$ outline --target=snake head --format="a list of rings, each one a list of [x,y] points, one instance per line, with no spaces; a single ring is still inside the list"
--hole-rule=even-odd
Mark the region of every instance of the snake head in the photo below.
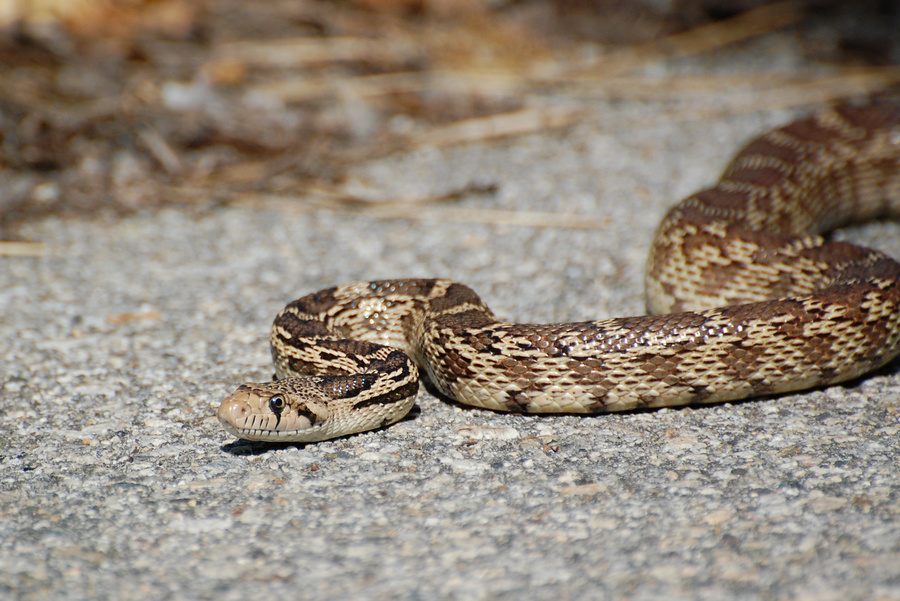
[[[328,401],[315,384],[312,378],[294,378],[268,383],[248,383],[241,386],[221,403],[217,416],[224,429],[231,434],[243,439],[275,442],[292,441],[308,442],[324,440],[334,435],[328,433],[331,414]]]
[[[418,387],[417,372],[406,372],[410,380],[405,384],[382,392],[384,377],[373,374],[335,375],[287,378],[264,384],[254,383],[243,384],[220,404],[217,416],[224,429],[231,434],[242,439],[273,442],[315,442],[378,428],[397,421],[407,414],[414,403]]]

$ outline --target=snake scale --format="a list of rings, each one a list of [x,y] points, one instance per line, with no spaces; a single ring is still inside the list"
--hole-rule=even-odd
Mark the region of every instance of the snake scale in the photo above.
[[[293,301],[276,316],[271,335],[276,381],[244,384],[222,402],[217,416],[227,432],[244,439],[272,441],[318,441],[381,427],[401,419],[415,403],[420,369],[440,393],[461,403],[495,410],[534,413],[595,413],[735,400],[799,390],[849,380],[884,365],[900,354],[900,264],[876,250],[824,239],[821,234],[850,221],[900,216],[900,104],[885,101],[831,108],[762,135],[739,152],[716,185],[680,201],[664,218],[651,245],[646,278],[648,315],[574,323],[522,324],[499,322],[480,298],[466,286],[443,279],[410,279],[364,282],[325,289]]]

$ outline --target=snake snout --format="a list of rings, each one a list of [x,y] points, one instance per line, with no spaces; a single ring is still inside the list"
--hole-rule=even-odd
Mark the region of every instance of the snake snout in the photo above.
[[[241,387],[235,393],[225,399],[221,404],[218,410],[217,415],[219,422],[224,426],[231,426],[239,429],[251,412],[251,408],[246,400],[247,396],[247,392]]]

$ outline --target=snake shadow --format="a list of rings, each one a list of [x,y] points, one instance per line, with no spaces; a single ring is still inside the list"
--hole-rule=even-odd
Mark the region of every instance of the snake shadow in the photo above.
[[[237,439],[229,443],[224,444],[219,448],[224,452],[236,456],[258,456],[270,452],[292,448],[302,449],[308,446],[320,444],[319,442],[276,442],[254,441],[243,439]],[[422,411],[416,403],[407,415],[393,424],[376,429],[334,438],[329,440],[336,440],[349,439],[372,432],[377,432],[388,429],[397,423],[416,420]]]

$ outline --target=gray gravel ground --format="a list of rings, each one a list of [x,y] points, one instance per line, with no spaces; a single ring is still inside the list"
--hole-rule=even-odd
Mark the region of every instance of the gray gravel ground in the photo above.
[[[242,381],[264,380],[271,374],[266,337],[272,317],[288,300],[325,286],[357,279],[411,276],[450,276],[476,288],[499,315],[520,320],[571,320],[642,312],[642,266],[651,235],[665,208],[692,190],[711,183],[740,144],[792,114],[776,111],[703,119],[699,104],[690,119],[663,103],[591,103],[589,116],[573,128],[492,144],[421,150],[360,167],[354,176],[381,193],[438,193],[470,183],[497,183],[497,194],[466,197],[463,207],[607,215],[609,226],[599,229],[534,228],[493,224],[389,220],[322,212],[227,208],[201,213],[169,211],[116,220],[39,222],[25,232],[48,246],[41,258],[5,258],[0,265],[0,599],[242,599],[246,598],[373,599],[900,599],[900,375],[897,364],[850,385],[740,404],[582,418],[507,415],[463,408],[423,393],[412,417],[387,429],[304,447],[235,444],[213,417],[219,401]],[[900,226],[889,224],[854,229],[849,235],[900,256]]]

